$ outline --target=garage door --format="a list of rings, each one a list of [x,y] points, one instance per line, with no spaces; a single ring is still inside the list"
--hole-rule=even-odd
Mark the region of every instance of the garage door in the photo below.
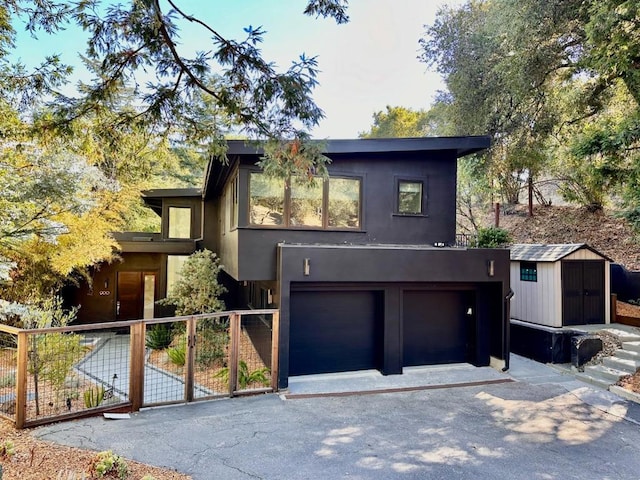
[[[290,375],[298,375],[371,369],[377,368],[380,364],[382,341],[382,316],[378,293],[369,291],[291,291],[290,328]]]
[[[469,361],[469,353],[470,338],[474,315],[472,300],[473,296],[470,292],[424,291],[404,291],[403,296],[403,366],[409,366],[465,362]]]

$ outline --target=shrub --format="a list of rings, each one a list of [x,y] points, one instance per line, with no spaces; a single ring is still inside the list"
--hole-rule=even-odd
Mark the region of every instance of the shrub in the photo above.
[[[15,373],[10,373],[0,377],[0,388],[10,387],[14,387],[16,384],[16,380]]]
[[[124,460],[120,456],[115,455],[111,450],[98,453],[93,464],[93,469],[98,477],[102,479],[105,475],[116,474],[118,478],[123,480],[127,478],[128,472],[128,466]]]
[[[170,346],[172,339],[171,325],[167,323],[152,325],[147,331],[146,346],[151,349],[156,350],[163,350]]]
[[[199,332],[199,336],[196,351],[196,361],[199,365],[210,366],[219,360],[223,360],[226,356],[226,349],[229,342],[229,336],[226,327],[214,326],[205,328]]]
[[[88,390],[84,392],[84,404],[86,408],[93,408],[99,406],[102,402],[104,400],[105,388],[101,386],[98,386],[94,388],[93,387]]]
[[[246,362],[240,359],[238,366],[238,388],[242,390],[246,389],[250,384],[255,382],[260,383],[265,386],[269,385],[270,381],[267,375],[270,371],[270,369],[265,367],[250,371]],[[215,374],[213,378],[221,378],[225,383],[229,383],[229,368],[225,367]]]
[[[15,453],[15,446],[13,442],[9,440],[0,443],[0,458],[8,458],[14,455]]]
[[[226,290],[218,281],[218,276],[222,267],[216,254],[205,249],[189,256],[180,270],[179,279],[167,297],[157,302],[161,305],[176,306],[176,315],[186,315],[216,312],[224,310],[224,302],[219,298]]]
[[[504,229],[496,227],[490,227],[488,228],[482,228],[478,229],[477,243],[476,247],[481,248],[495,248],[502,247],[510,243],[511,239],[509,232]]]
[[[182,338],[178,345],[171,347],[167,348],[167,354],[169,358],[172,363],[178,366],[184,366],[186,362],[186,344]]]

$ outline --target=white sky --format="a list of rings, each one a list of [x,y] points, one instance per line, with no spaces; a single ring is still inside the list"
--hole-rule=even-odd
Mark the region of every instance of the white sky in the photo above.
[[[307,0],[176,0],[177,4],[188,13],[194,14],[228,37],[240,39],[244,37],[243,27],[261,25],[267,31],[262,47],[265,58],[285,68],[303,52],[308,56],[318,56],[320,85],[314,91],[314,100],[325,111],[325,118],[312,133],[315,138],[355,138],[359,132],[369,130],[373,113],[385,109],[386,105],[423,109],[428,108],[437,90],[444,88],[439,75],[428,71],[426,65],[417,60],[419,49],[418,41],[424,33],[424,25],[434,21],[436,11],[442,4],[459,5],[463,0],[349,0],[350,23],[338,26],[332,19],[315,19],[302,15]],[[61,53],[65,62],[77,63],[78,53],[84,52],[84,43],[78,33],[71,30],[52,38],[41,35],[37,41],[20,37],[16,54],[25,62],[32,64],[46,53]],[[193,49],[207,49],[208,35],[196,27],[189,26],[181,31],[182,47],[185,51]]]

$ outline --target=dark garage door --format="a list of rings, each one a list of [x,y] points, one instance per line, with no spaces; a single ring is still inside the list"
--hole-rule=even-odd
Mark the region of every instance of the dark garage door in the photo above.
[[[370,369],[379,368],[381,355],[382,316],[378,293],[369,291],[295,291],[291,293],[290,328],[290,375],[297,375]]]
[[[471,338],[474,315],[473,308],[469,313],[468,309],[474,305],[471,301],[474,295],[470,292],[444,291],[405,291],[403,295],[403,366],[426,365],[448,363],[468,362],[471,353],[467,345],[471,345]]]

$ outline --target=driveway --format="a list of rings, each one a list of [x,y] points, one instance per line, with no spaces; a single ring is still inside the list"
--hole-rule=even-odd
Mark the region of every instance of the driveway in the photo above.
[[[548,367],[515,356],[510,374],[502,374],[514,382],[438,388],[360,395],[292,396],[288,399],[272,394],[145,410],[126,420],[107,420],[97,417],[43,427],[35,430],[35,436],[62,444],[98,450],[112,449],[117,454],[143,462],[176,469],[198,479],[467,479],[585,479],[637,479],[640,471],[640,407],[601,390],[594,389]]]

